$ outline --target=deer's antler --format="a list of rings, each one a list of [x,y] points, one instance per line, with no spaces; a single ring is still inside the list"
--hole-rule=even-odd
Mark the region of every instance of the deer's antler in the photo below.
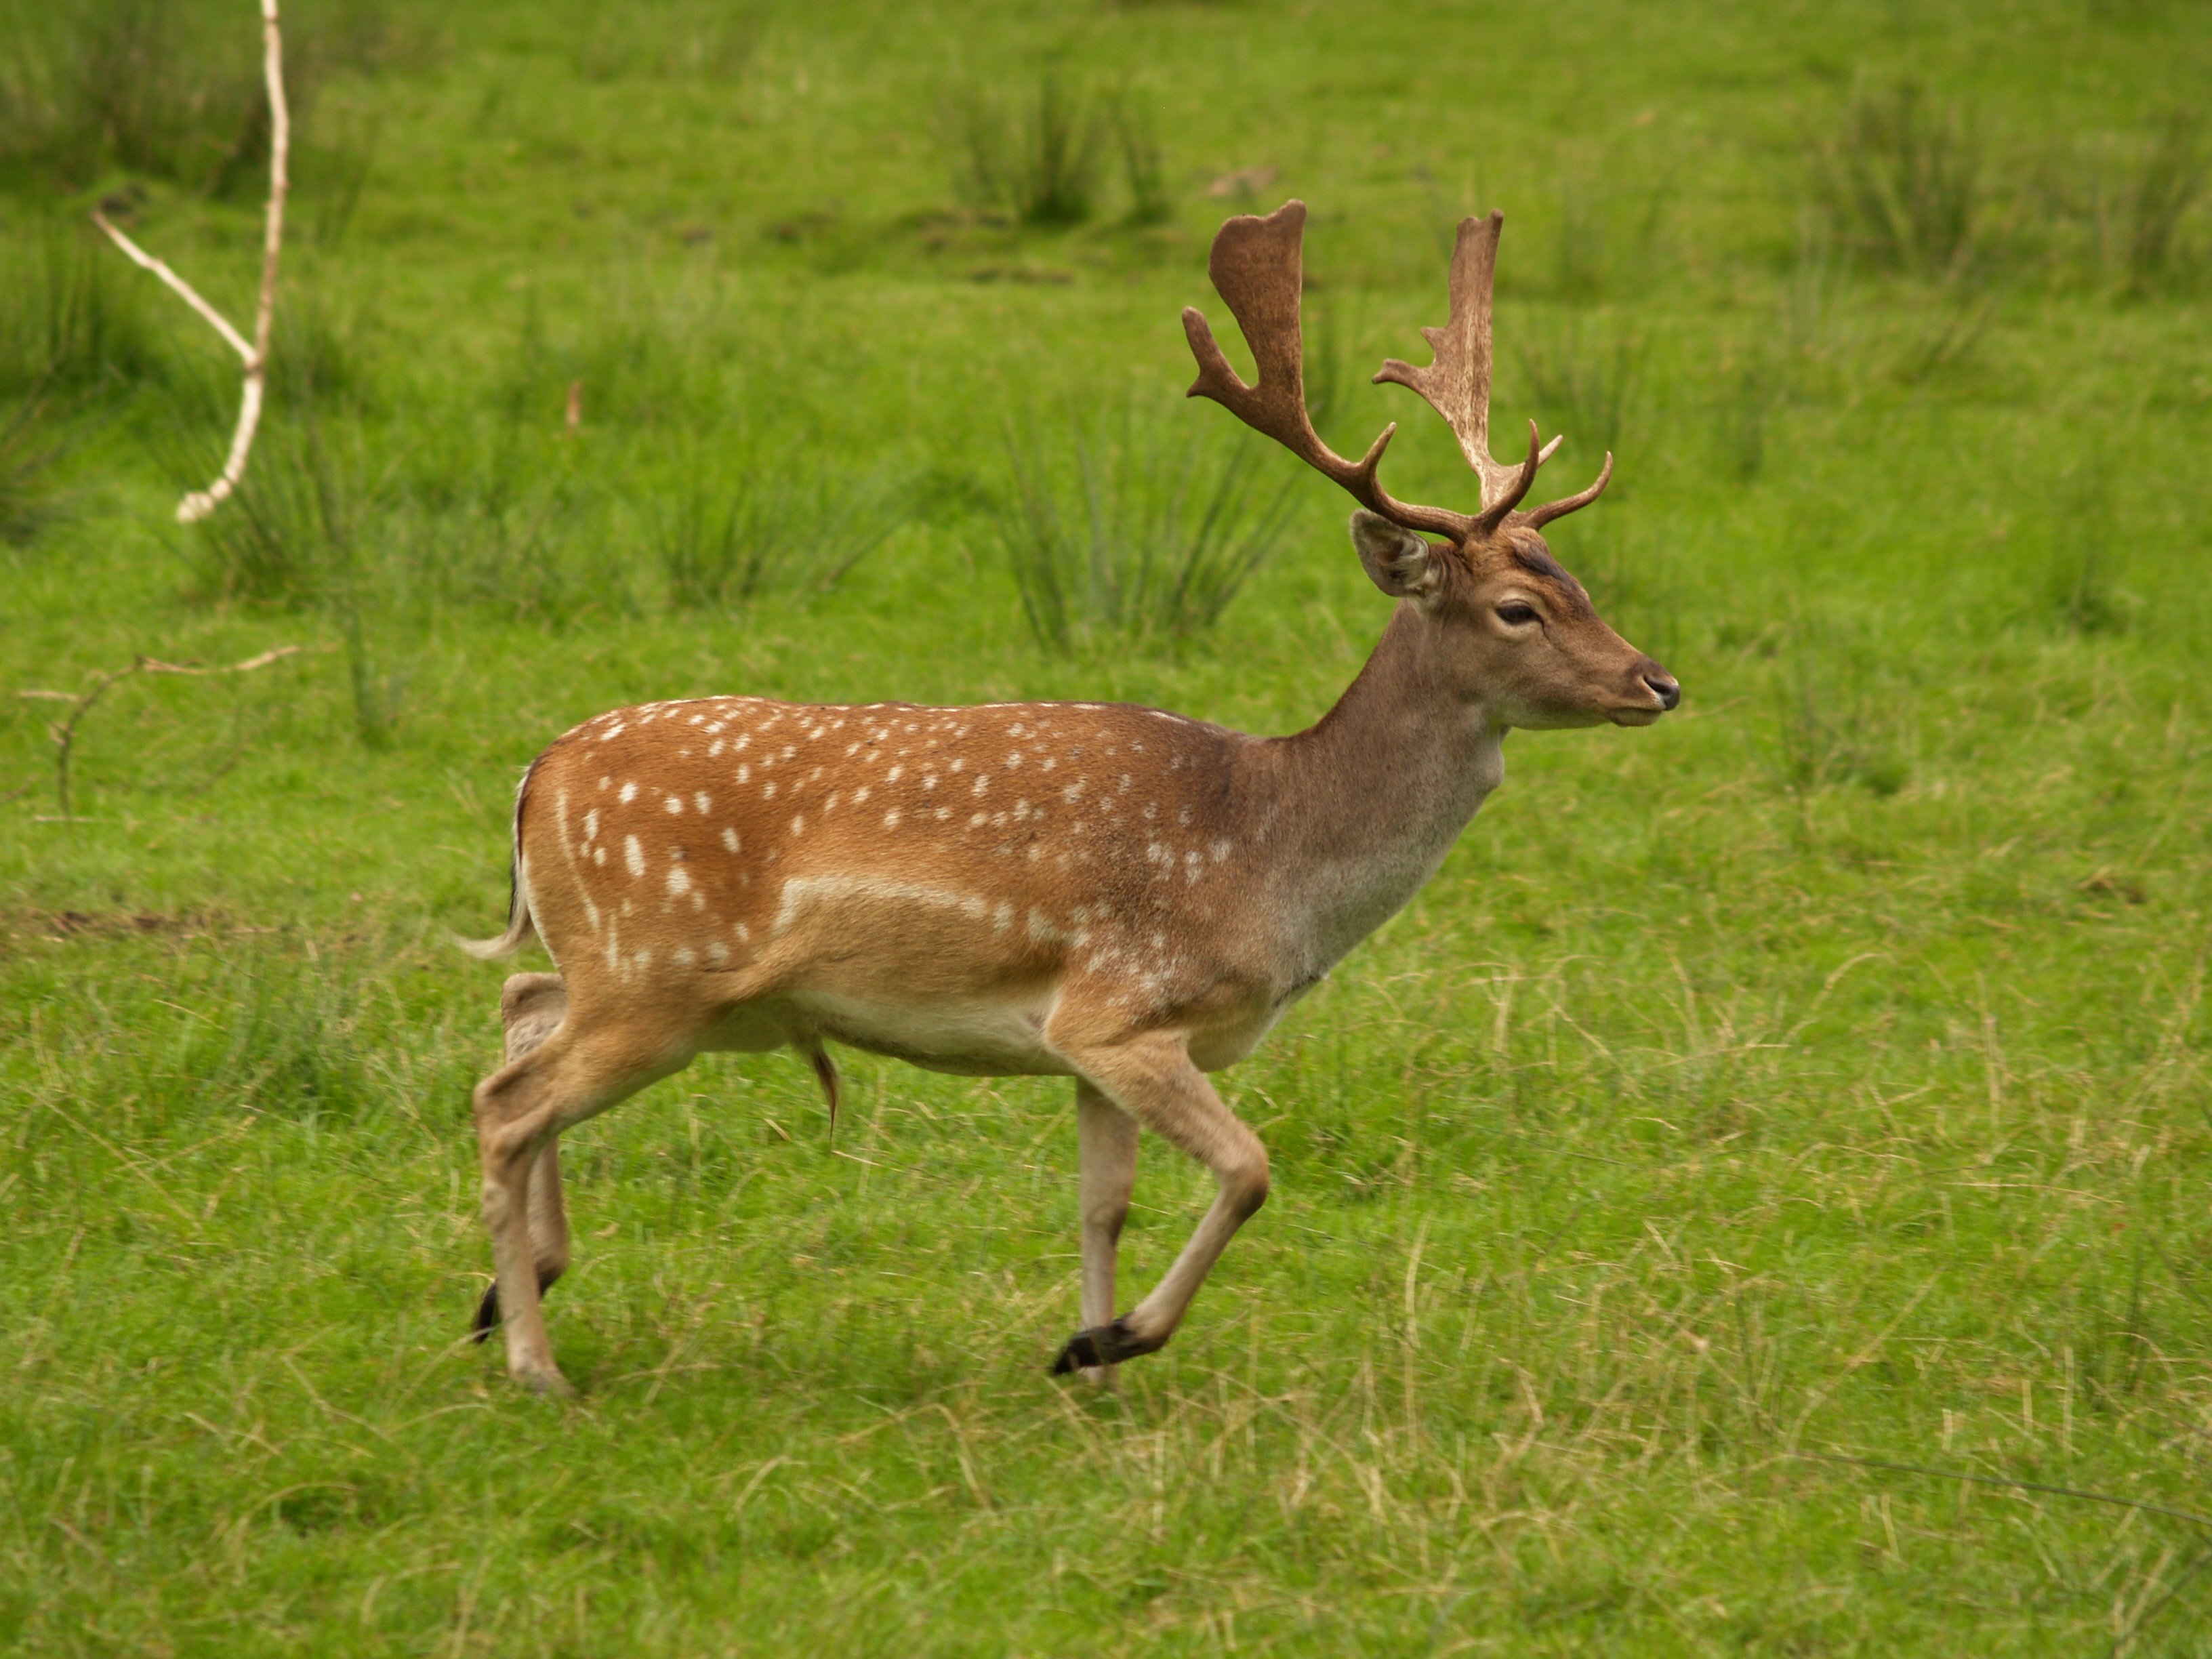
[[[1490,455],[1487,434],[1492,373],[1492,295],[1503,213],[1461,222],[1450,270],[1449,319],[1443,327],[1422,330],[1435,358],[1424,370],[1392,358],[1373,378],[1413,389],[1445,419],[1480,482],[1482,510],[1474,515],[1396,502],[1383,491],[1374,475],[1395,425],[1385,428],[1360,462],[1349,463],[1329,450],[1313,430],[1304,398],[1299,306],[1304,204],[1294,200],[1266,218],[1239,216],[1225,221],[1213,244],[1208,273],[1243,331],[1259,370],[1259,386],[1248,387],[1230,368],[1201,313],[1187,307],[1182,319],[1200,371],[1189,392],[1211,397],[1343,486],[1366,507],[1411,529],[1443,533],[1460,545],[1494,532],[1525,496],[1540,467],[1562,440],[1541,446],[1533,421],[1528,458],[1517,466],[1501,465]],[[1596,482],[1581,494],[1533,509],[1520,520],[1537,527],[1595,500],[1611,477],[1610,453]]]
[[[1409,529],[1439,533],[1463,544],[1476,528],[1478,520],[1441,508],[1397,502],[1382,489],[1375,471],[1396,426],[1387,426],[1358,462],[1347,461],[1331,450],[1314,431],[1304,400],[1300,315],[1304,203],[1294,199],[1265,218],[1242,215],[1226,220],[1212,242],[1208,276],[1235,317],[1254,355],[1259,384],[1248,386],[1230,367],[1201,312],[1187,307],[1182,317],[1200,372],[1188,395],[1212,397],[1247,424],[1273,438],[1351,493],[1363,506]]]

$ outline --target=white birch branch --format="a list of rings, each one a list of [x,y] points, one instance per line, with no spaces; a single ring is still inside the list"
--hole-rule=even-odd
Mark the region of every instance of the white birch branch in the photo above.
[[[91,216],[94,223],[105,232],[129,258],[166,283],[222,335],[250,368],[254,351],[230,323],[164,261],[146,252],[107,218],[101,210],[95,209]]]
[[[242,477],[264,404],[285,202],[288,189],[289,110],[284,94],[277,0],[259,0],[264,25],[264,76],[270,112],[270,186],[265,217],[263,270],[252,343],[166,263],[143,250],[101,213],[95,210],[92,219],[131,260],[157,276],[206,320],[240,356],[245,365],[239,420],[222,471],[206,490],[186,494],[175,510],[179,521],[190,523],[204,518],[231,495]]]

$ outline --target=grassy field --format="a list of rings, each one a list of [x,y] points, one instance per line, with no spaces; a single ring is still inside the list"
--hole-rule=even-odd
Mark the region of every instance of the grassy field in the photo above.
[[[191,531],[170,509],[217,467],[237,388],[213,334],[83,227],[100,199],[237,317],[251,309],[259,201],[251,5],[13,4],[0,7],[0,1648],[28,1654],[2200,1654],[2212,1651],[2212,1139],[2204,988],[2212,908],[2212,143],[2189,117],[2212,77],[2203,10],[2177,0],[1978,6],[781,5],[292,7],[302,115],[272,407],[243,499]],[[1171,1345],[1103,1396],[1043,1374],[1076,1319],[1074,1125],[1065,1085],[944,1079],[855,1055],[836,1133],[793,1057],[702,1062],[571,1137],[578,1263],[547,1304],[574,1403],[522,1397],[465,1330],[487,1271],[465,1091],[496,1055],[496,970],[450,948],[499,925],[516,769],[566,726],[622,701],[732,690],[826,700],[1128,697],[1265,732],[1315,720],[1350,678],[1388,614],[1345,544],[1345,501],[1180,392],[1213,225],[1295,194],[1313,205],[1306,263],[1340,444],[1402,418],[1391,483],[1411,499],[1470,499],[1442,422],[1365,374],[1439,321],[1453,221],[1503,206],[1498,419],[1566,429],[1563,491],[1620,452],[1612,494],[1552,538],[1610,618],[1681,678],[1686,702],[1659,728],[1516,737],[1506,782],[1431,884],[1221,1086],[1272,1149],[1275,1187]],[[1207,1196],[1203,1173],[1147,1145],[1123,1283],[1161,1272]],[[48,722],[137,654],[211,666],[305,647],[250,672],[118,681],[76,727],[64,811]],[[1168,506],[1236,495],[1245,538],[1197,550],[1163,531]],[[1090,540],[1081,477],[1129,477]]]

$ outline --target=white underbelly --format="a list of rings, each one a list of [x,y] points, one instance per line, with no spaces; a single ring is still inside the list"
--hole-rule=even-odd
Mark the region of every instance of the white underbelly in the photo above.
[[[925,1067],[977,1075],[1069,1075],[1073,1069],[1047,1046],[1043,1035],[1054,999],[1048,993],[1016,997],[933,999],[929,1003],[909,1005],[812,990],[792,994],[788,1002],[796,1013],[825,1036],[847,1045],[902,1058]]]

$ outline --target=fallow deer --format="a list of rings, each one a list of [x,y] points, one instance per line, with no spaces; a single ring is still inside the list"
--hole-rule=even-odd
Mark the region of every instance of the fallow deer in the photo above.
[[[1492,281],[1502,214],[1459,226],[1445,327],[1426,330],[1431,367],[1389,361],[1375,378],[1412,388],[1447,420],[1479,482],[1480,508],[1469,514],[1394,501],[1376,477],[1393,425],[1354,463],[1317,437],[1304,400],[1300,313],[1303,204],[1228,220],[1214,240],[1208,270],[1257,362],[1256,386],[1235,374],[1195,308],[1182,314],[1205,395],[1340,483],[1358,501],[1351,536],[1370,578],[1400,603],[1362,672],[1319,724],[1290,737],[1259,738],[1151,708],[1093,703],[796,705],[743,696],[648,703],[603,714],[562,736],[530,766],[516,797],[509,924],[501,938],[467,947],[485,958],[513,952],[534,930],[561,971],[506,982],[507,1061],[474,1091],[483,1211],[496,1265],[477,1329],[503,1322],[508,1370],[526,1386],[562,1392],[539,1300],[568,1262],[556,1137],[705,1051],[796,1049],[811,1061],[836,1110],[832,1042],[963,1075],[1066,1075],[1076,1084],[1083,1323],[1051,1369],[1096,1372],[1165,1344],[1226,1243],[1268,1192],[1268,1155],[1206,1077],[1249,1054],[1287,1009],[1424,884],[1502,775],[1502,741],[1510,728],[1651,724],[1680,700],[1677,682],[1609,628],[1539,532],[1600,495],[1613,462],[1579,495],[1519,511],[1552,443],[1506,466],[1488,452]],[[1117,1318],[1115,1249],[1133,1189],[1140,1125],[1209,1167],[1218,1194],[1158,1286]]]

